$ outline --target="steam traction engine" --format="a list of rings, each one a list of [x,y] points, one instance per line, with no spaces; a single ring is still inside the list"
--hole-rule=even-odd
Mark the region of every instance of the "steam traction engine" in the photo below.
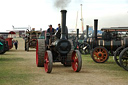
[[[4,54],[5,52],[9,50],[8,42],[2,39],[0,39],[0,54]]]
[[[117,64],[121,67],[122,67],[126,70],[128,71],[128,38],[127,31],[128,33],[128,28],[124,28],[120,30],[122,30],[125,31],[126,35],[125,33],[125,37],[123,37],[122,41],[123,45],[116,49],[115,53],[114,54],[114,59]]]
[[[61,32],[60,34],[58,30],[55,35],[49,35],[48,33],[44,34],[47,36],[45,37],[50,37],[48,46],[46,43],[46,38],[44,39],[38,39],[36,49],[36,61],[37,67],[43,67],[44,65],[46,73],[51,73],[52,69],[53,62],[60,62],[65,66],[71,66],[72,64],[72,67],[75,72],[79,72],[81,70],[82,64],[82,59],[79,51],[77,50],[73,50],[72,40],[68,40],[68,33],[67,29],[68,30],[66,26],[66,12],[68,11],[64,10],[61,10],[62,19],[61,22]],[[61,37],[60,38],[57,36],[61,35]]]
[[[94,20],[94,36],[91,38],[87,38],[87,43],[91,46],[92,52],[91,51],[91,56],[94,61],[98,63],[103,63],[107,61],[109,57],[109,53],[113,54],[116,54],[116,56],[120,55],[118,54],[120,53],[116,52],[117,48],[121,47],[119,48],[123,49],[124,48],[119,46],[123,46],[128,44],[125,43],[127,42],[127,38],[126,37],[128,36],[123,36],[119,33],[123,32],[128,31],[128,29],[126,28],[114,27],[116,28],[112,27],[114,28],[106,28],[100,29],[105,32],[103,32],[101,37],[97,37],[97,32],[98,20]],[[118,59],[117,57],[115,59],[118,63]],[[115,50],[115,53],[114,52]]]
[[[120,53],[118,58],[114,58],[117,59],[117,62],[119,66],[123,67],[124,69],[128,71],[128,45],[125,45],[124,47],[121,47],[117,50],[117,54]],[[128,38],[126,39],[126,42],[128,42]],[[123,49],[125,47],[125,49]],[[118,55],[117,56],[118,56]]]
[[[14,34],[16,33],[12,31],[9,32],[0,32],[0,54],[4,54],[7,50],[8,52],[10,48],[11,49],[13,46],[12,38],[13,40],[13,38],[8,37],[11,33],[11,37],[13,33]]]
[[[78,39],[81,41],[82,41],[79,45],[79,49],[80,53],[86,55],[86,54],[90,54],[91,48],[89,44],[87,42],[87,38],[89,38],[88,33],[89,26],[87,25],[86,29],[86,33],[85,33],[83,31],[83,34],[81,35],[85,36],[85,34],[86,34],[86,37],[81,38],[83,39]]]
[[[26,31],[25,44],[25,51],[29,51],[29,48],[36,48],[37,37],[38,38],[39,38],[41,33],[40,31],[35,31],[35,29],[34,29],[30,31],[28,31],[30,30]]]

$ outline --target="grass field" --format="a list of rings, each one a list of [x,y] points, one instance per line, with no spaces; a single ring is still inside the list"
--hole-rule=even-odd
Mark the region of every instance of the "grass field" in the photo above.
[[[111,56],[110,57],[106,63],[102,63],[100,64],[96,63],[91,59],[90,55],[82,55],[82,68],[80,72],[78,73],[74,72],[71,67],[65,67],[61,64],[59,63],[55,63],[53,66],[53,70],[51,74],[46,74],[43,67],[38,68],[37,66],[36,68],[36,60],[35,49],[31,49],[29,52],[25,52],[24,49],[24,43],[23,39],[18,38],[19,43],[19,47],[17,51],[13,48],[9,51],[4,54],[5,55],[0,55],[0,85],[51,85],[93,85],[128,85],[128,72],[123,69],[116,64]]]

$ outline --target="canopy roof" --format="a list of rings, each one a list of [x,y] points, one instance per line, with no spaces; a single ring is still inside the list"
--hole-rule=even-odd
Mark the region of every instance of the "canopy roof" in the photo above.
[[[0,34],[17,34],[13,31],[9,31],[11,32],[0,32]]]
[[[110,28],[102,28],[101,31],[119,31],[123,32],[128,31],[128,27],[112,27]]]
[[[9,34],[17,34],[13,31],[10,31]]]

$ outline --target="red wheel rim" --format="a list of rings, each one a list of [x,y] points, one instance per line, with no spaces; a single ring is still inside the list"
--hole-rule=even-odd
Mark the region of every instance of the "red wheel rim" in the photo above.
[[[36,47],[36,63],[38,66],[38,42],[37,40]]]
[[[99,62],[103,62],[108,58],[108,54],[106,50],[103,48],[97,48],[93,53],[93,57],[95,61]]]
[[[49,53],[45,52],[44,62],[45,72],[48,72],[48,65],[49,63],[48,54]]]
[[[72,55],[72,67],[74,71],[77,71],[78,67],[78,58],[75,51],[74,51]]]

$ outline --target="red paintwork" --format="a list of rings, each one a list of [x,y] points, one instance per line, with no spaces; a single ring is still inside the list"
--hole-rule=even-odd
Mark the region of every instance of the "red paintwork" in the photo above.
[[[48,72],[48,65],[49,63],[48,54],[49,53],[45,52],[44,60],[45,60],[44,66],[45,68],[45,72]]]
[[[74,71],[77,71],[78,67],[78,58],[75,51],[74,51],[72,55],[72,59],[73,63],[72,61],[72,67]]]
[[[14,38],[6,38],[6,41],[8,41],[9,50],[10,49],[13,47],[12,39]]]
[[[36,64],[38,67],[38,41],[37,39],[36,48]]]

